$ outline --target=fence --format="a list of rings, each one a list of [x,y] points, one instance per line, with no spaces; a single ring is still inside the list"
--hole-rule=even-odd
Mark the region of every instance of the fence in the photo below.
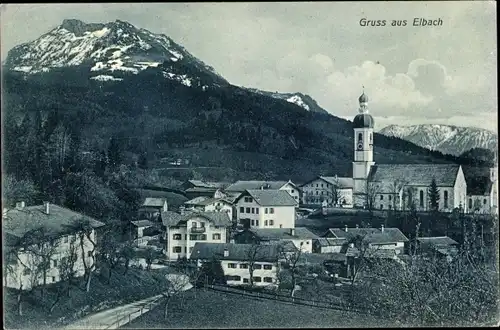
[[[154,308],[159,305],[159,301],[163,298],[159,297],[149,302],[142,306],[141,308],[134,311],[116,315],[116,321],[109,325],[101,329],[116,329],[124,325],[130,323],[134,319],[148,312]],[[93,323],[93,328],[96,328]]]
[[[205,287],[211,290],[216,291],[256,298],[279,301],[282,302],[309,306],[319,308],[331,309],[335,310],[352,312],[364,314],[372,314],[367,309],[355,308],[350,307],[345,305],[341,303],[328,302],[324,301],[312,300],[302,298],[286,296],[273,293],[269,293],[256,291],[250,291],[233,288],[228,286],[214,285],[207,285]]]

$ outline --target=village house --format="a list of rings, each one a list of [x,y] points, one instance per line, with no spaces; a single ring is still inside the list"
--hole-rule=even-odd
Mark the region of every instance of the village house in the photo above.
[[[300,188],[291,181],[259,181],[255,180],[251,181],[241,181],[241,180],[232,184],[225,189],[225,192],[230,193],[242,193],[248,190],[260,190],[258,189],[267,190],[278,190],[287,191],[297,203],[297,207],[299,205],[301,196],[301,192]]]
[[[159,221],[160,216],[161,212],[168,211],[168,204],[166,198],[162,198],[146,197],[143,203],[140,207],[138,213],[138,219],[146,219],[155,222]]]
[[[296,248],[304,253],[313,253],[313,241],[319,237],[304,227],[298,227],[296,228],[253,228],[237,233],[234,238],[236,243],[241,244],[278,244],[284,242],[292,242]]]
[[[227,285],[250,285],[250,268],[253,268],[253,284],[260,287],[267,286],[275,289],[278,285],[279,262],[281,250],[278,245],[264,245],[221,243],[203,243],[197,242],[189,259],[196,260],[199,267],[205,262],[214,260],[220,260],[226,279]]]
[[[166,211],[162,215],[163,223],[166,229],[166,248],[165,253],[169,260],[176,260],[180,258],[189,258],[194,246],[198,242],[207,242],[226,243],[229,239],[229,229],[232,223],[227,213],[223,212],[216,212],[188,211],[180,213]]]
[[[161,236],[162,231],[161,230],[161,224],[147,220],[140,220],[136,221],[131,221],[131,225],[130,238],[133,242],[134,246],[143,247],[147,245],[149,241],[155,240],[159,240]]]
[[[330,177],[326,176],[319,176],[314,179],[304,183],[300,187],[303,193],[302,204],[321,206],[325,201],[327,205],[352,208],[352,202],[353,182],[352,178],[346,177],[340,177],[334,176]]]
[[[223,198],[196,197],[197,198],[184,202],[185,210],[195,210],[207,212],[226,212],[231,220],[233,219],[233,208],[232,204],[227,201]]]
[[[207,182],[200,180],[188,180],[182,184],[180,188],[185,194],[187,198],[192,199],[198,197],[213,197],[219,191],[228,185],[230,183],[220,182]]]
[[[497,173],[498,170],[495,166],[490,169],[490,176],[474,180],[473,184],[467,186],[467,209],[469,213],[492,214],[498,214],[497,197],[498,182]]]
[[[336,238],[332,237],[328,238],[324,237],[319,237],[313,241],[313,252],[316,253],[320,253],[324,254],[329,253],[341,253],[341,251],[342,247],[346,245],[348,239],[344,238]]]
[[[439,237],[421,237],[417,238],[418,246],[417,250],[419,253],[428,257],[434,257],[443,258],[450,261],[458,254],[458,243],[454,240],[449,237],[445,236]]]
[[[46,202],[42,205],[26,206],[24,202],[19,202],[14,209],[4,209],[2,217],[2,225],[4,233],[4,286],[17,289],[27,290],[40,285],[55,283],[61,281],[61,271],[68,271],[61,268],[65,265],[64,261],[71,256],[75,261],[73,268],[77,277],[83,276],[85,272],[83,255],[88,266],[92,265],[95,255],[93,243],[97,244],[97,235],[96,230],[105,224],[92,218],[60,206],[54,205]],[[88,235],[79,236],[76,227],[80,224],[88,225],[87,231]],[[48,262],[46,268],[41,266],[44,262]]]
[[[238,197],[235,201],[238,222],[249,228],[295,228],[296,210],[297,202],[288,192],[281,190],[260,190],[247,190]]]

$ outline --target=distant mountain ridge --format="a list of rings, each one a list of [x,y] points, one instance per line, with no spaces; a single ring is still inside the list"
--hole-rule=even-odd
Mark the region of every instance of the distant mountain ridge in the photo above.
[[[459,127],[450,125],[430,124],[425,124],[421,125],[413,125],[409,126],[389,125],[378,132],[387,136],[401,138],[431,150],[436,150],[444,153],[458,156],[474,148],[481,148],[491,150],[496,150],[498,145],[498,135],[490,131],[484,129],[472,127]]]

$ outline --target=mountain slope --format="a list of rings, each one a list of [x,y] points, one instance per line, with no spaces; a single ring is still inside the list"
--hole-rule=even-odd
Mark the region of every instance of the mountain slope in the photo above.
[[[274,93],[266,91],[255,89],[247,89],[253,92],[268,96],[279,99],[285,100],[291,103],[296,104],[301,107],[308,111],[317,112],[327,114],[328,112],[324,109],[319,106],[315,100],[308,95],[305,95],[301,93]]]
[[[455,155],[460,155],[469,150],[475,148],[480,148],[492,150],[496,150],[498,143],[498,136],[492,132],[483,129],[470,127],[461,127],[446,125],[418,125],[406,126],[390,125],[380,130],[379,133],[389,136],[405,139],[418,145],[433,150],[437,150],[443,153]]]
[[[94,159],[109,147],[112,138],[124,154],[123,162],[130,163],[140,155],[147,155],[150,167],[163,168],[158,160],[170,157],[189,159],[193,170],[203,171],[206,178],[233,180],[259,178],[305,180],[318,174],[350,175],[353,151],[353,134],[351,122],[313,109],[313,105],[303,94],[280,94],[258,91],[231,85],[213,70],[166,36],[158,35],[120,21],[104,24],[86,24],[79,21],[65,20],[62,25],[32,42],[18,46],[10,51],[3,70],[3,110],[4,114],[6,170],[26,175],[24,167],[41,160],[33,149],[43,143],[46,149],[37,153],[47,155],[55,165],[63,157],[59,152],[92,154]],[[420,163],[461,161],[457,158],[427,150],[401,139],[375,134],[374,161],[385,163],[405,162]],[[76,143],[58,149],[69,133]],[[191,171],[173,172],[183,177],[193,176]],[[309,107],[308,111],[294,96],[298,96]],[[88,162],[82,161],[82,166],[95,166]],[[109,80],[100,80],[99,76],[110,76]],[[31,170],[33,176],[40,170]]]

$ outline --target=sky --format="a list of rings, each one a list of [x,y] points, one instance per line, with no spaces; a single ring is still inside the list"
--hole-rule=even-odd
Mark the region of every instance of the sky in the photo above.
[[[120,19],[155,33],[164,33],[183,46],[191,53],[212,67],[232,84],[277,92],[299,92],[310,95],[331,114],[351,120],[358,112],[358,98],[364,89],[370,100],[369,111],[375,119],[376,131],[388,125],[443,124],[480,127],[497,132],[497,74],[496,5],[493,1],[427,2],[382,2],[201,3],[53,4],[1,4],[1,55],[3,60],[11,47],[33,40],[61,24],[63,19],[74,18],[89,23],[104,23]],[[442,26],[413,26],[413,18],[442,19]],[[386,20],[386,26],[361,26],[360,21],[360,20]],[[407,20],[407,26],[392,27],[391,20]]]

